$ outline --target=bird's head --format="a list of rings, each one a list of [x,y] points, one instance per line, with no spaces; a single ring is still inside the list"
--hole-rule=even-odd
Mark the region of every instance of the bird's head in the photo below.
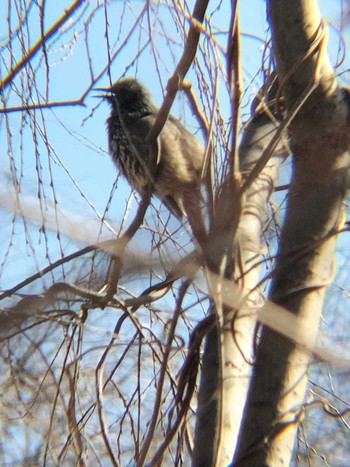
[[[106,99],[112,107],[112,112],[117,112],[123,115],[133,115],[154,112],[155,108],[152,102],[150,93],[148,91],[136,78],[125,78],[116,82],[109,88],[96,88],[94,90],[103,91],[102,97]]]

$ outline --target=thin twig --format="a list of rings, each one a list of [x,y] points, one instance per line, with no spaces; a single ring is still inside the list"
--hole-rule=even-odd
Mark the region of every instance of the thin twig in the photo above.
[[[122,264],[122,258],[126,247],[129,242],[135,234],[141,225],[143,221],[146,211],[149,205],[151,196],[151,192],[150,191],[143,196],[140,203],[135,217],[123,235],[117,240],[120,242],[118,250],[118,254],[112,258],[109,273],[107,289],[105,298],[105,302],[108,303],[113,297],[116,291],[117,285],[120,275]]]
[[[50,109],[56,107],[79,106],[86,106],[83,101],[83,98],[81,98],[76,100],[58,101],[36,104],[25,105],[21,106],[0,108],[0,114],[7,114],[16,112],[20,112],[41,109]]]
[[[144,443],[143,443],[139,457],[137,460],[136,467],[141,467],[144,465],[146,457],[153,439],[156,426],[159,415],[163,392],[165,377],[167,372],[168,362],[175,334],[177,323],[181,313],[182,303],[188,288],[192,282],[186,280],[181,287],[175,312],[170,324],[170,328],[167,333],[168,336],[165,349],[162,360],[157,385],[157,391],[155,401],[154,403],[152,416],[150,421]]]
[[[3,81],[0,81],[0,90],[4,91],[6,87],[10,84],[19,72],[25,67],[28,62],[30,62],[48,40],[61,28],[66,21],[70,20],[75,12],[79,7],[85,3],[84,0],[76,0],[69,8],[65,9],[64,13],[36,43],[4,79]]]

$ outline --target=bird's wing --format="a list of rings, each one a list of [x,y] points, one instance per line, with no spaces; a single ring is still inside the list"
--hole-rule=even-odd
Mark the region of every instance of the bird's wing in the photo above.
[[[157,177],[157,170],[161,162],[162,147],[161,144],[161,138],[158,136],[152,148],[147,139],[147,137],[156,119],[156,113],[150,113],[140,118],[134,119],[127,123],[128,134],[131,142],[140,161],[147,169],[154,182]],[[181,220],[183,216],[183,211],[179,205],[171,195],[161,196],[161,199],[164,204],[175,217]]]

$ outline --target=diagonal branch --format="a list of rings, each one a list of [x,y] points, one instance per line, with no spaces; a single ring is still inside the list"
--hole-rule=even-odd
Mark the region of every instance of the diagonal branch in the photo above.
[[[55,34],[59,31],[59,30],[85,2],[82,0],[76,0],[69,8],[65,9],[64,13],[50,28],[36,43],[12,70],[4,79],[3,81],[0,81],[0,90],[3,92],[6,88],[14,79],[17,75],[26,65],[26,64],[32,60],[42,47],[44,47],[48,40]]]

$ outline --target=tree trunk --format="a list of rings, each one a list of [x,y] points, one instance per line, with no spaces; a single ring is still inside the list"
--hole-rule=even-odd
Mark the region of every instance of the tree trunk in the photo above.
[[[289,128],[290,143],[293,154],[293,173],[287,208],[270,295],[270,299],[295,314],[295,327],[297,332],[308,339],[309,349],[313,346],[316,338],[324,297],[325,289],[333,275],[335,240],[342,214],[342,202],[345,195],[346,173],[349,162],[348,157],[347,120],[348,110],[343,98],[344,94],[335,81],[326,53],[326,25],[322,23],[316,0],[269,0],[268,5],[268,15],[271,26],[274,51],[281,93],[284,97],[288,116],[296,105],[303,104]],[[246,466],[278,465],[287,466],[291,461],[298,425],[302,417],[310,353],[286,337],[264,326],[260,339],[237,451],[233,465]]]
[[[254,313],[245,317],[231,321],[230,325],[224,327],[224,332],[219,337],[217,327],[208,335],[204,351],[198,401],[195,439],[192,466],[226,465],[231,461],[239,431],[251,372],[251,365],[256,322]],[[272,156],[260,175],[256,177],[247,191],[238,230],[244,273],[241,292],[236,296],[234,303],[226,298],[224,304],[238,312],[256,308],[260,300],[260,292],[255,288],[259,280],[260,271],[257,265],[260,258],[260,240],[264,219],[266,204],[272,191],[279,168],[288,154],[284,141],[279,141]],[[254,116],[246,126],[240,149],[240,162],[243,181],[247,178],[276,133],[276,125],[265,113]],[[219,353],[219,345],[224,346],[223,350]],[[230,281],[230,288],[234,286]]]

